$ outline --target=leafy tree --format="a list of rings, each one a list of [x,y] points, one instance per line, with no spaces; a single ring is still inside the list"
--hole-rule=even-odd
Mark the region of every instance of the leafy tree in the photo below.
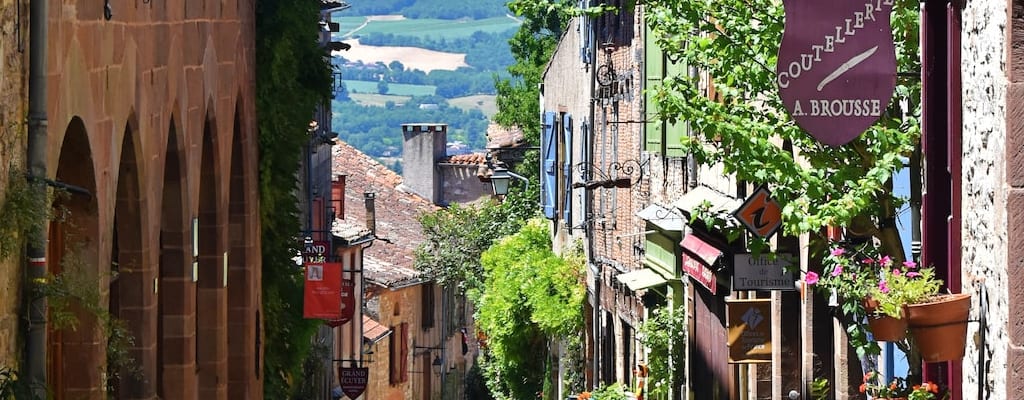
[[[582,284],[584,263],[581,251],[568,252],[569,256],[564,259],[553,253],[546,220],[532,219],[519,232],[505,238],[482,254],[481,260],[485,276],[484,286],[469,293],[475,304],[477,326],[486,336],[486,351],[481,363],[491,391],[502,396],[519,399],[533,398],[544,388],[545,364],[549,355],[545,350],[553,340],[581,334],[582,324],[582,307],[586,289]]]
[[[518,16],[523,17],[523,23],[512,39],[509,40],[515,63],[507,68],[512,78],[496,80],[498,113],[494,116],[495,121],[504,126],[518,126],[522,128],[528,142],[539,143],[540,123],[537,113],[540,108],[539,101],[539,85],[542,81],[542,74],[566,26],[570,15],[566,8],[538,7],[536,0],[514,0],[509,3],[509,8]]]
[[[389,90],[388,83],[382,80],[377,83],[377,90],[379,94],[387,94]]]
[[[456,203],[435,212],[422,214],[419,218],[426,240],[416,249],[416,267],[434,277],[436,283],[456,289],[457,293],[463,294],[468,290],[482,287],[484,282],[484,273],[480,258],[482,253],[490,247],[497,239],[517,232],[528,217],[536,215],[538,208],[530,203],[527,197],[535,192],[511,191],[503,203],[489,201],[476,205],[460,205]]]
[[[688,121],[695,129],[695,136],[683,144],[704,164],[718,164],[742,181],[769,186],[775,199],[783,205],[783,229],[787,235],[810,234],[820,242],[822,229],[827,226],[847,227],[849,232],[878,239],[883,253],[899,260],[906,259],[894,221],[897,207],[905,200],[895,197],[892,190],[892,174],[903,167],[904,161],[913,152],[920,133],[918,113],[920,83],[914,79],[899,79],[896,93],[880,121],[848,145],[833,147],[818,142],[797,126],[784,109],[777,92],[775,65],[784,22],[782,3],[769,0],[713,0],[698,2],[654,0],[646,3],[646,17],[666,55],[707,73],[720,97],[712,98],[705,95],[698,77],[679,75],[666,78],[663,86],[654,88],[663,119]],[[897,0],[892,16],[898,71],[917,71],[920,67],[917,48],[918,5],[908,0]],[[877,351],[877,346],[865,341],[861,323],[850,323],[851,341],[861,355]],[[752,240],[751,248],[765,248],[764,241]],[[789,149],[799,149],[799,156]]]
[[[644,346],[649,349],[648,365],[649,373],[644,391],[648,398],[664,398],[669,392],[670,387],[679,387],[679,382],[684,376],[684,367],[686,339],[686,311],[684,307],[680,307],[674,310],[664,307],[651,309],[651,317],[641,324],[637,337]]]
[[[259,117],[259,160],[262,245],[263,306],[265,322],[264,390],[267,398],[287,399],[306,383],[300,368],[310,349],[311,340],[318,323],[302,318],[302,274],[291,259],[298,252],[296,235],[300,228],[295,190],[298,184],[295,172],[299,164],[303,146],[307,140],[305,128],[316,106],[329,99],[332,79],[330,68],[318,43],[319,10],[317,3],[300,0],[263,0],[256,4],[256,106]]]

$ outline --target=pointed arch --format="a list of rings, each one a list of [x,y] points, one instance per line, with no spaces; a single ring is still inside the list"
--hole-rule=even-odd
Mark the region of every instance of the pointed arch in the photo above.
[[[227,393],[227,336],[227,286],[226,266],[228,257],[224,225],[226,221],[221,204],[222,199],[226,199],[220,190],[223,167],[220,161],[217,137],[217,121],[211,116],[207,116],[203,131],[199,177],[198,210],[198,284],[196,297],[197,333],[197,355],[199,398],[225,398]]]

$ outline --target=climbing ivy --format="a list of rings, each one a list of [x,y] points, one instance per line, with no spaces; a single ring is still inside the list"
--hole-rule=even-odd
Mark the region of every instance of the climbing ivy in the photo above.
[[[330,94],[331,76],[325,52],[318,44],[319,2],[299,0],[260,0],[256,7],[256,103],[259,133],[259,163],[262,242],[264,332],[265,336],[265,397],[279,399],[292,398],[300,387],[306,386],[301,369],[310,347],[318,322],[302,318],[302,275],[292,259],[298,252],[300,230],[296,171],[300,164],[303,145],[307,142],[306,129],[317,105],[325,104]]]

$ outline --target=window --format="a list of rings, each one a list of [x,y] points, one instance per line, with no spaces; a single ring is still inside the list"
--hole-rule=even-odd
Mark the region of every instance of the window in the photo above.
[[[402,322],[398,327],[392,327],[393,333],[389,338],[389,384],[399,384],[407,381],[408,375],[407,365],[408,361],[407,330],[407,323]]]
[[[434,301],[435,295],[435,287],[433,282],[428,282],[421,285],[421,326],[423,330],[426,330],[434,327],[435,318],[434,317],[435,305]]]
[[[560,216],[568,226],[571,226],[572,174],[573,162],[572,157],[573,119],[571,114],[563,113],[559,115],[554,112],[545,112],[544,117],[544,123],[541,141],[542,163],[542,180],[541,184],[542,202],[545,217],[554,220]]]

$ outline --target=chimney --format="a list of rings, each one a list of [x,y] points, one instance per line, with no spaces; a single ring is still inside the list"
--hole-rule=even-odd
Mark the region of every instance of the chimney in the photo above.
[[[438,205],[442,204],[442,195],[443,181],[441,172],[437,164],[446,157],[447,124],[403,124],[403,185],[415,193]]]
[[[344,219],[345,217],[344,203],[345,204],[344,198],[346,179],[346,175],[338,175],[331,183],[331,204],[335,213],[335,218],[340,219]]]
[[[371,235],[376,235],[375,222],[376,221],[375,214],[375,206],[374,202],[375,198],[375,193],[371,192],[364,192],[364,202],[365,210],[366,226],[369,230]]]

